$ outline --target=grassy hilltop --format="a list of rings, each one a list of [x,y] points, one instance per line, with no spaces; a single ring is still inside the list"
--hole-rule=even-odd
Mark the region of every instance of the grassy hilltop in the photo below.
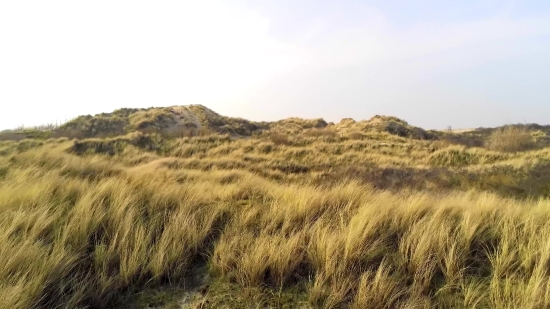
[[[338,123],[328,123],[322,119],[291,118],[275,122],[257,122],[222,116],[200,105],[142,109],[123,109],[93,116],[81,116],[62,125],[0,131],[0,308],[465,308],[550,308],[550,127],[534,124],[478,129],[462,132],[423,130],[395,117],[378,116],[362,121],[344,119]]]

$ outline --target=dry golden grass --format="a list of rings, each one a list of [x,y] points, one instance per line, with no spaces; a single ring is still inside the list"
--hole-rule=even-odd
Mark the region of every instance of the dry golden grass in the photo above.
[[[288,136],[285,134],[277,132],[272,132],[270,135],[270,139],[273,144],[278,145],[286,145],[290,144],[290,140]]]
[[[228,135],[211,135],[170,139],[139,133],[114,138],[73,141],[59,139],[0,142],[0,308],[101,308],[134,306],[134,296],[141,291],[192,284],[192,274],[200,266],[210,275],[204,292],[187,305],[199,308],[522,308],[550,308],[550,178],[550,152],[548,148],[518,153],[511,153],[418,140],[381,133],[365,132],[359,137],[311,127],[313,134],[270,134],[237,140]]]
[[[535,143],[534,139],[530,131],[526,127],[522,126],[508,126],[501,128],[494,131],[489,138],[487,145],[490,149],[494,150],[512,152],[516,152],[530,149],[534,147]]]

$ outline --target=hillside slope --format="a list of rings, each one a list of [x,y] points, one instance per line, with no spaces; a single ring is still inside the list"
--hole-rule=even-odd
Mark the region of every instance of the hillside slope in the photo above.
[[[138,131],[147,132],[170,133],[185,135],[194,135],[203,130],[210,130],[217,133],[235,135],[251,135],[254,131],[265,128],[265,124],[256,123],[242,119],[222,116],[215,112],[201,105],[189,105],[187,106],[173,106],[162,108],[134,109],[120,109],[110,113],[82,116],[70,121],[59,128],[59,132],[65,132],[87,137],[115,136]]]
[[[93,309],[100,308],[170,309],[183,308],[400,308],[480,308],[550,308],[550,147],[543,142],[547,136],[544,126],[511,126],[460,133],[426,132],[397,118],[378,116],[362,121],[345,119],[335,124],[319,119],[291,118],[269,123],[258,123],[222,116],[201,106],[176,106],[167,108],[123,109],[107,114],[80,117],[58,128],[38,128],[19,134],[37,134],[34,138],[0,141],[0,308],[20,309],[61,308]],[[76,135],[54,138],[71,132]]]
[[[417,139],[434,139],[438,135],[436,131],[427,132],[420,128],[412,126],[399,118],[384,116],[376,116],[369,120],[356,122],[350,119],[344,119],[338,124],[327,123],[324,119],[305,119],[295,117],[272,122],[255,122],[240,118],[229,117],[221,115],[202,105],[186,105],[155,108],[124,108],[108,113],[80,116],[56,128],[40,129],[33,129],[0,132],[0,140],[13,139],[62,137],[77,138],[113,137],[138,131],[148,133],[159,133],[169,136],[179,137],[199,135],[209,132],[229,135],[235,137],[244,137],[268,131],[282,132],[288,134],[297,134],[313,129],[329,129],[339,134],[378,132],[386,132],[392,135]]]

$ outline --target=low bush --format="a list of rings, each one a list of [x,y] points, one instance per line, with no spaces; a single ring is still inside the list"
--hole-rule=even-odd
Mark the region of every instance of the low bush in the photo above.
[[[505,126],[507,127],[500,128],[494,131],[489,137],[486,144],[487,147],[492,150],[508,152],[515,152],[528,150],[533,148],[535,144],[535,141],[529,130],[523,126]]]

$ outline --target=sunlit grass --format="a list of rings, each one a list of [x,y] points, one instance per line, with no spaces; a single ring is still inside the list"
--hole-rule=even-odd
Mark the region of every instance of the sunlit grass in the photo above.
[[[239,140],[225,134],[169,139],[140,132],[112,138],[79,140],[55,139],[0,142],[0,302],[2,308],[85,308],[124,307],[130,295],[143,290],[187,284],[196,265],[204,265],[212,281],[198,307],[243,306],[248,303],[284,308],[303,306],[322,308],[550,308],[550,207],[549,148],[511,153],[407,138],[374,133],[342,134],[315,129],[315,120],[308,134],[267,134]]]

